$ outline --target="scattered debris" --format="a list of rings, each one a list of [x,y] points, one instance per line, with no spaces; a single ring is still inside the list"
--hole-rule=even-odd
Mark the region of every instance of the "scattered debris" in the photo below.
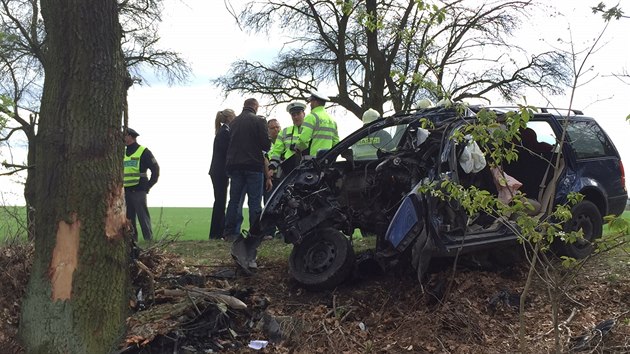
[[[573,352],[581,351],[593,351],[597,348],[601,346],[603,338],[608,334],[617,323],[617,319],[609,319],[599,323],[587,332],[587,333],[571,339],[571,343],[570,347]]]
[[[268,343],[259,351],[264,353],[393,352],[455,352],[468,353],[487,352],[489,348],[516,350],[514,333],[518,333],[518,313],[512,309],[517,305],[524,272],[506,279],[499,273],[478,271],[442,272],[434,275],[435,283],[423,293],[423,288],[414,281],[414,274],[381,274],[376,277],[358,279],[332,291],[308,292],[292,281],[284,262],[270,263],[264,260],[254,276],[244,277],[231,261],[224,265],[187,265],[179,256],[151,248],[139,254],[132,273],[135,296],[131,304],[135,312],[127,319],[128,330],[117,353],[176,353],[189,354],[225,352],[251,353],[250,343]],[[581,279],[584,285],[571,290],[572,303],[585,304],[577,312],[563,306],[560,315],[564,318],[562,335],[567,344],[566,351],[624,352],[630,337],[627,308],[630,298],[630,278],[616,278],[614,283],[599,275],[591,276],[586,272]],[[10,250],[0,249],[0,302],[2,306],[0,326],[0,348],[7,352],[24,353],[16,340],[20,309],[20,299],[25,290],[32,257],[32,247]],[[542,333],[549,329],[550,309],[543,284],[534,284],[526,305],[525,321],[528,331]],[[542,340],[532,335],[528,345],[532,352],[549,352],[553,350],[553,340]],[[610,318],[611,313],[623,314],[593,326],[595,318]],[[427,306],[427,298],[438,296],[439,306]],[[444,279],[449,282],[449,296],[441,296]],[[597,265],[587,271],[594,273],[602,270],[605,265]],[[591,328],[581,336],[571,337],[571,332],[579,333],[585,328]]]
[[[514,310],[518,310],[520,303],[521,294],[517,292],[511,292],[506,289],[500,291],[491,298],[488,303],[489,308],[494,311],[499,307],[502,306],[513,309]]]
[[[263,340],[253,340],[249,343],[248,347],[257,350],[264,349],[268,344],[270,342]]]

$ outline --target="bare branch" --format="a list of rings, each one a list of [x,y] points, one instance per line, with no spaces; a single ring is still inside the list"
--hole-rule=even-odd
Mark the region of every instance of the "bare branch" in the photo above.
[[[338,94],[333,100],[359,117],[367,107],[383,111],[383,105],[392,105],[395,111],[408,110],[422,97],[441,98],[448,95],[459,99],[477,97],[482,98],[494,90],[510,100],[526,87],[532,86],[557,94],[567,85],[567,61],[557,53],[525,54],[521,48],[510,44],[508,38],[532,5],[532,1],[496,1],[473,7],[463,0],[444,1],[439,9],[421,2],[388,0],[367,0],[363,2],[341,2],[332,0],[282,1],[273,0],[264,2],[250,1],[238,12],[238,21],[246,31],[267,33],[273,28],[281,29],[289,38],[280,53],[271,63],[240,61],[233,63],[229,73],[212,81],[226,93],[236,91],[266,95],[276,102],[284,102],[322,84],[331,84],[337,86]],[[492,51],[506,54],[495,58],[490,57]],[[477,64],[492,63],[490,70]]]

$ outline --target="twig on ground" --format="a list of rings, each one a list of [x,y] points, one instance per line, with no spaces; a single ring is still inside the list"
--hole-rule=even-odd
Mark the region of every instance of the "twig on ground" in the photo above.
[[[155,299],[155,276],[147,266],[139,260],[135,260],[136,265],[149,276],[150,285],[150,289],[149,289],[151,293],[152,299]]]
[[[562,327],[561,326],[567,329],[568,329],[567,326],[573,319],[577,312],[578,311],[574,308],[572,308],[572,310],[570,314],[567,319],[557,325],[560,327]],[[543,335],[544,336],[551,334],[554,330],[553,328],[552,328]]]
[[[339,322],[341,323],[344,322],[344,321],[348,316],[354,309],[354,307],[351,307],[344,315],[340,320]]]
[[[188,299],[193,305],[196,311],[197,311],[197,315],[200,316],[202,314],[195,301],[190,295],[190,292],[186,292],[186,295]]]

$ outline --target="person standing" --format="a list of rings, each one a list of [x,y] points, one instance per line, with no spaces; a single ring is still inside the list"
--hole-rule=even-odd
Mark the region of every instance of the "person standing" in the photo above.
[[[268,135],[272,145],[274,144],[278,136],[281,129],[280,123],[279,123],[277,119],[274,118],[267,121]]]
[[[297,166],[298,160],[296,159],[291,159],[291,157],[296,156],[291,147],[296,144],[301,131],[301,127],[304,121],[306,104],[299,102],[292,102],[287,105],[287,111],[291,116],[293,122],[292,126],[284,128],[280,133],[277,140],[273,145],[270,154],[270,163],[269,168],[273,171],[275,175],[280,177],[289,173]]]
[[[150,215],[147,205],[147,195],[152,187],[157,183],[159,176],[159,166],[154,156],[149,149],[138,144],[136,140],[139,135],[134,129],[127,128],[124,137],[126,146],[124,160],[124,184],[126,208],[126,215],[128,219],[133,227],[133,237],[134,241],[138,241],[138,233],[136,225],[136,216],[140,224],[144,240],[149,241],[153,239]],[[147,170],[150,170],[150,179],[147,174]]]
[[[385,148],[391,142],[391,135],[384,130],[378,130],[370,134],[353,145],[353,154],[355,160],[372,160],[378,158],[378,150]],[[381,117],[381,113],[371,108],[364,112],[362,119],[364,126],[367,125]]]
[[[268,135],[271,143],[272,149],[274,144],[277,140],[281,127],[277,119],[271,119],[267,121]],[[275,180],[273,171],[270,168],[270,160],[271,150],[265,154],[265,164],[267,167],[265,171],[267,177],[271,178],[273,187],[275,186],[277,181]],[[263,199],[265,203],[270,196],[272,188],[267,189],[266,182],[266,178],[263,183]]]
[[[243,111],[230,124],[230,132],[231,136],[227,151],[226,169],[230,180],[229,199],[226,216],[224,238],[233,239],[240,234],[240,225],[238,218],[238,212],[243,206],[243,197],[246,193],[248,199],[250,227],[256,223],[262,210],[261,206],[263,190],[262,186],[265,179],[267,188],[271,188],[271,179],[265,175],[265,163],[264,152],[269,151],[270,143],[266,121],[256,115],[259,105],[255,98],[245,99]]]
[[[311,109],[310,113],[306,116],[302,125],[302,130],[300,134],[294,150],[304,155],[315,156],[319,150],[327,150],[338,143],[339,139],[337,125],[334,119],[329,115],[325,109],[325,103],[329,101],[328,97],[316,91],[312,91],[309,98],[309,102]]]
[[[226,171],[226,156],[230,138],[230,131],[229,124],[235,117],[234,111],[230,109],[225,109],[218,112],[215,119],[215,136],[213,144],[213,154],[209,173],[212,182],[214,194],[214,200],[209,235],[209,239],[221,239],[224,233],[225,211],[227,200],[227,193],[229,180]]]

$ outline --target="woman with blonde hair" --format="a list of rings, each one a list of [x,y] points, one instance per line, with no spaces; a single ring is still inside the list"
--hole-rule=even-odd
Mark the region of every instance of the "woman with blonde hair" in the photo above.
[[[229,124],[235,117],[235,112],[231,109],[225,109],[218,112],[215,119],[215,136],[213,146],[213,152],[211,164],[209,172],[212,181],[214,193],[214,200],[209,235],[209,239],[222,239],[224,228],[225,211],[227,199],[228,177],[226,173],[226,154],[230,139],[230,133]]]

